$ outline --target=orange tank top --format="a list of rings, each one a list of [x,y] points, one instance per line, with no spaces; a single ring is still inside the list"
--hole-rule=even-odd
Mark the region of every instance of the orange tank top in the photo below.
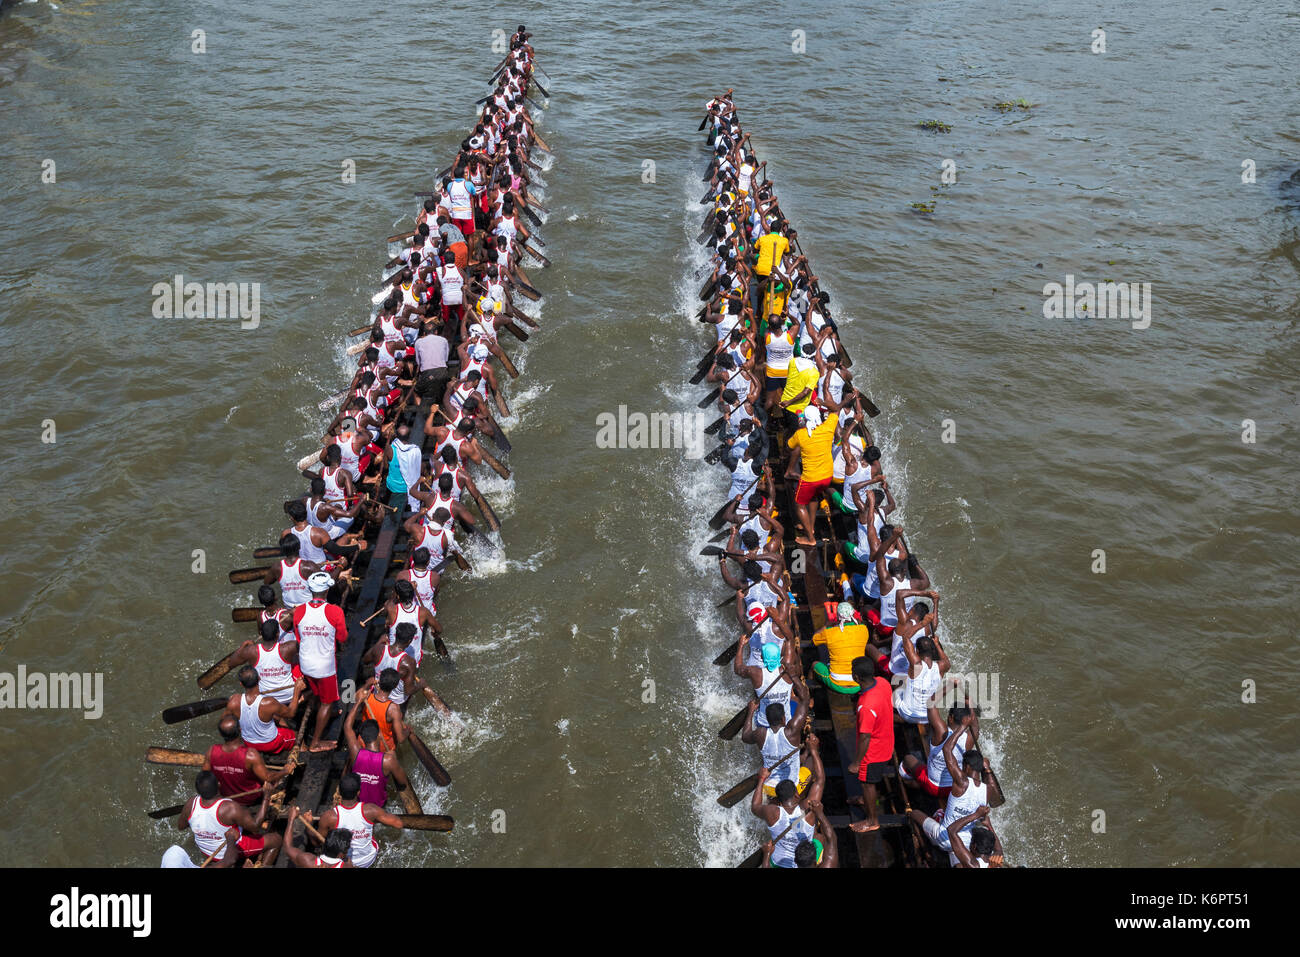
[[[376,721],[387,750],[395,750],[395,741],[392,727],[387,714],[391,700],[380,702],[381,708],[377,713],[373,706],[376,702],[375,696],[371,694],[365,698],[364,707],[367,717]]]

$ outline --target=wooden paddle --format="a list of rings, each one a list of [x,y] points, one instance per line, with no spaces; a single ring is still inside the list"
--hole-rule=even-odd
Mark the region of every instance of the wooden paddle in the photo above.
[[[199,753],[161,747],[152,746],[147,749],[145,759],[149,763],[179,767],[186,767],[201,768],[205,760],[205,755]]]
[[[416,235],[416,230],[411,231],[406,233],[393,235],[386,239],[386,243],[402,242],[412,238]]]
[[[725,522],[724,516],[728,506],[731,504],[732,499],[728,499],[709,521],[709,526],[716,531],[720,529]],[[746,497],[763,477],[761,474],[755,478],[741,495],[741,502]]]
[[[319,410],[324,411],[337,404],[347,397],[351,389],[345,389],[323,400],[317,406]]]
[[[147,816],[156,820],[175,816],[181,813],[188,803],[188,799],[186,802],[180,804],[157,809],[147,812]],[[227,799],[236,799],[262,793],[262,786],[257,788],[224,797]]]
[[[521,311],[516,307],[510,305],[509,311],[512,316],[521,320],[534,329],[540,328],[540,324],[534,319]]]
[[[721,394],[722,386],[720,385],[698,402],[696,407],[702,410],[707,408],[718,400]]]
[[[723,426],[726,420],[726,416],[721,416],[704,429],[705,434],[712,435],[716,434]]]
[[[163,721],[168,724],[174,724],[223,709],[230,698],[207,699],[168,708],[162,712]],[[294,686],[290,684],[270,689],[260,693],[266,695],[279,691],[290,689]]]
[[[713,660],[713,664],[719,666],[727,664],[733,660],[740,643],[740,639],[737,639]]]
[[[270,570],[270,566],[262,566],[233,570],[228,574],[230,584],[238,584],[250,582],[258,580],[264,577],[265,573]]]
[[[453,713],[440,696],[426,685],[421,689],[422,693],[428,702],[444,717],[453,717]]]
[[[549,215],[550,210],[534,197],[531,192],[526,190],[524,196],[527,205],[535,209],[544,214]]]
[[[428,748],[416,732],[412,730],[409,739],[412,747],[417,757],[438,786],[444,787],[450,785],[451,777]]]
[[[368,333],[373,330],[375,324],[371,323],[357,328],[348,332],[347,335],[350,337],[356,336]],[[346,394],[346,389],[343,394]]]
[[[539,215],[526,205],[522,207],[523,214],[536,226],[541,226],[543,222]]]
[[[757,771],[718,797],[717,801],[721,806],[729,808],[735,805],[746,795],[752,793],[758,783],[759,776]],[[787,754],[766,768],[769,773],[777,767],[783,764],[800,751],[801,747],[794,747]]]
[[[214,664],[197,679],[198,687],[202,690],[206,690],[213,686],[233,668],[234,662],[241,649],[237,649]]]
[[[490,529],[494,532],[500,533],[501,529],[500,521],[492,507],[481,493],[476,488],[471,494],[484,518],[487,522]]]
[[[499,350],[497,357],[501,362],[503,366],[512,379],[517,379],[519,376],[519,372],[505,351],[498,341],[497,345]]]
[[[236,623],[251,622],[259,621],[260,613],[265,609],[249,606],[243,607],[235,607],[231,609],[232,615],[232,621]]]
[[[167,724],[173,724],[224,709],[228,701],[228,697],[223,697],[194,702],[168,708],[162,712],[163,721]]]
[[[206,868],[220,851],[228,845],[228,841],[223,836],[223,839],[205,858],[199,866],[200,869]]]
[[[454,827],[454,820],[451,816],[420,814],[402,814],[398,816],[406,829],[413,830],[444,832],[450,832]]]
[[[719,737],[725,740],[732,740],[743,726],[747,717],[748,705],[745,705],[719,732]],[[780,667],[770,684],[757,694],[756,698],[761,702],[763,697],[782,677],[785,673],[784,667]]]
[[[503,328],[510,332],[517,339],[522,342],[527,342],[529,338],[529,334],[521,329],[512,321],[508,321],[503,324]]]
[[[542,298],[542,294],[537,290],[529,285],[518,280],[508,278],[506,282],[513,286],[524,296],[532,301],[537,301]]]

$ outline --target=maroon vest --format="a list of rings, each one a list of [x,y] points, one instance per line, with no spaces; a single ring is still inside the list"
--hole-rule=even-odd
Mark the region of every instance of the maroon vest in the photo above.
[[[207,757],[212,769],[218,780],[221,796],[226,797],[262,787],[261,782],[246,769],[247,744],[229,752],[225,751],[221,745],[212,745]],[[236,799],[236,803],[243,805],[251,805],[260,803],[261,795],[256,794]]]

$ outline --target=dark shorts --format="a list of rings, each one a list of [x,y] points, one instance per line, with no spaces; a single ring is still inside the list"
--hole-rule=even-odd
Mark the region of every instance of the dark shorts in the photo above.
[[[786,382],[786,377],[777,377],[769,375],[765,375],[765,390],[768,392],[784,389]]]
[[[431,369],[420,373],[416,381],[415,392],[422,397],[440,400],[446,384],[450,378],[450,371],[446,367],[438,369]]]
[[[871,763],[859,767],[859,780],[866,783],[876,784],[881,782],[885,777],[894,775],[893,766],[889,761]]]

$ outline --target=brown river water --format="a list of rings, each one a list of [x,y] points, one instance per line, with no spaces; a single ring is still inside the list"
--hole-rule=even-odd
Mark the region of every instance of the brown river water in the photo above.
[[[1290,864],[1296,859],[1295,626],[1300,183],[1294,63],[1300,14],[1289,4],[1029,2],[767,5],[722,15],[683,2],[519,4],[506,13],[459,1],[438,6],[457,42],[429,28],[429,6],[400,2],[378,19],[336,0],[248,4],[36,1],[0,13],[0,354],[9,400],[0,442],[6,473],[0,588],[0,671],[102,673],[103,711],[3,710],[0,865],[155,865],[173,833],[142,813],[189,794],[189,775],[142,763],[147,745],[205,749],[216,722],[163,726],[161,708],[199,697],[193,678],[242,639],[227,610],[253,596],[224,578],[285,525],[279,502],[301,490],[293,468],[329,419],[315,405],[345,382],[345,331],[366,321],[389,235],[409,225],[415,199],[464,136],[494,63],[491,30],[527,22],[553,97],[540,125],[558,160],[542,174],[548,270],[534,269],[542,328],[511,350],[522,377],[510,386],[513,479],[481,482],[505,524],[499,548],[475,545],[478,575],[451,580],[440,604],[455,671],[434,662],[426,677],[466,720],[462,728],[411,712],[455,782],[438,793],[408,759],[429,810],[457,817],[452,836],[403,834],[386,845],[384,866],[731,865],[749,853],[756,830],[743,805],[725,812],[712,799],[750,769],[751,754],[714,733],[745,699],[733,677],[706,664],[733,637],[714,563],[697,557],[726,475],[679,450],[599,448],[601,413],[692,411],[703,390],[686,382],[709,340],[695,322],[703,101],[728,86],[839,318],[859,383],[884,411],[874,422],[908,537],[943,595],[946,643],[960,670],[998,676],[998,714],[983,725],[1009,804],[995,813],[1010,861],[1035,866]],[[152,286],[174,278],[259,285],[260,320],[155,318]],[[1045,285],[1072,282],[1149,284],[1149,319],[1045,316]]]

